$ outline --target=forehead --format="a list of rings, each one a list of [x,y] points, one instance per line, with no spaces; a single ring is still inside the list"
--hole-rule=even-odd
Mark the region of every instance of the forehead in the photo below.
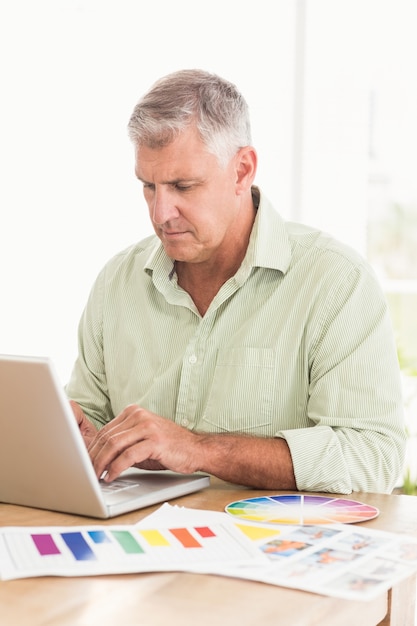
[[[135,149],[136,168],[135,166],[136,175],[142,180],[152,180],[154,176],[173,177],[189,177],[194,175],[201,171],[201,169],[211,166],[216,160],[215,155],[210,154],[194,127],[190,127],[179,134],[172,142],[167,145],[162,147],[154,148],[144,145],[137,145]]]

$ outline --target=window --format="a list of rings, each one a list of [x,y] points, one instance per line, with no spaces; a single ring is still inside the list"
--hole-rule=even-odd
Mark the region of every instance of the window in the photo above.
[[[317,225],[334,234],[366,255],[376,271],[387,294],[395,329],[402,366],[407,370],[417,370],[417,325],[415,318],[417,302],[417,83],[415,79],[417,62],[417,42],[414,31],[417,20],[417,5],[414,0],[367,0],[363,2],[344,0],[307,0],[299,4],[304,22],[303,57],[303,105],[300,117],[302,129],[297,152],[302,155],[297,165],[296,177],[301,190],[297,216],[303,221]]]
[[[372,79],[370,94],[370,135],[369,210],[367,246],[369,259],[379,274],[387,293],[395,327],[402,366],[406,371],[417,370],[417,249],[417,86],[415,79],[417,62],[417,41],[415,37],[414,27],[417,21],[417,6],[414,1],[404,0],[398,2],[382,3],[379,13],[379,21],[384,27],[379,29],[379,35],[372,50]]]

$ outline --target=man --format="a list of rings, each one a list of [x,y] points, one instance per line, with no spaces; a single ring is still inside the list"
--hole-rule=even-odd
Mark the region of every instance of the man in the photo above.
[[[129,122],[129,133],[135,149],[136,175],[141,183],[155,234],[111,259],[97,278],[79,326],[79,355],[66,389],[97,474],[110,482],[127,468],[168,469],[183,473],[203,471],[228,481],[261,488],[349,493],[353,490],[390,492],[400,474],[404,458],[405,436],[398,362],[385,300],[370,267],[353,251],[313,228],[284,222],[254,184],[258,157],[251,143],[249,117],[246,103],[233,84],[207,72],[187,70],[174,73],[158,81],[136,106]]]

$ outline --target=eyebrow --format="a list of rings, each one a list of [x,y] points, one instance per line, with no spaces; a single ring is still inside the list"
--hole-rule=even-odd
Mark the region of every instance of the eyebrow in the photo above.
[[[190,178],[175,178],[177,179],[163,181],[159,184],[168,185],[175,185],[181,183],[192,183],[196,184],[201,181],[198,180],[200,179]],[[141,178],[140,176],[137,176],[137,179],[141,182],[145,184],[155,184]]]

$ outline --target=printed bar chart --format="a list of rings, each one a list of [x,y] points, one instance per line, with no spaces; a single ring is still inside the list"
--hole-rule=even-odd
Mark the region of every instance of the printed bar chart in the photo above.
[[[117,571],[122,573],[179,569],[192,569],[198,566],[209,572],[217,568],[220,560],[233,566],[252,564],[263,560],[256,546],[247,542],[240,532],[231,533],[228,524],[217,523],[210,525],[152,527],[148,528],[131,526],[115,527],[89,527],[29,529],[19,528],[2,529],[0,533],[0,578],[52,575],[91,575]]]

